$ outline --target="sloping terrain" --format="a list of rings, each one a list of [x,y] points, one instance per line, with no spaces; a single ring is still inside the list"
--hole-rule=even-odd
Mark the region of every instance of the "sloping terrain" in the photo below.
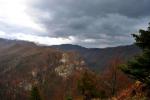
[[[47,47],[43,47],[35,45],[36,44],[21,41],[21,42],[17,41],[3,40],[1,38],[0,43],[0,99],[3,100],[28,100],[29,98],[30,91],[34,85],[38,86],[41,90],[42,97],[46,100],[52,99],[59,90],[60,88],[63,93],[61,92],[58,100],[62,97],[63,99],[66,94],[67,94],[68,90],[71,91],[69,87],[70,85],[71,87],[74,81],[70,81],[71,78],[74,73],[82,71],[84,69],[85,65],[84,61],[76,54],[72,52],[65,52]]]
[[[137,47],[133,45],[129,46],[124,46],[108,48],[101,49],[95,48],[85,48],[80,46],[67,44],[66,45],[50,46],[39,46],[33,43],[22,41],[10,40],[0,39],[0,100],[29,100],[30,95],[30,91],[31,91],[33,86],[37,86],[43,99],[44,100],[63,100],[70,95],[74,98],[79,96],[79,91],[77,91],[77,87],[78,81],[85,70],[91,71],[89,70],[91,69],[98,72],[104,70],[111,60],[115,58],[115,57],[125,61],[137,54],[141,52]]]
[[[122,46],[115,47],[103,48],[87,48],[76,45],[66,44],[62,44],[64,45],[57,45],[46,47],[48,46],[40,46],[38,47],[42,49],[45,48],[49,49],[51,48],[56,49],[60,51],[69,51],[79,53],[79,54],[83,59],[91,70],[97,71],[101,71],[104,70],[112,59],[117,58],[121,59],[122,61],[126,61],[136,55],[140,53],[141,51],[138,47],[134,45]],[[16,48],[18,51],[19,49],[17,45],[17,44],[25,46],[29,46],[29,44],[32,48],[37,47],[35,44],[27,42],[21,41],[13,41],[1,39],[0,42],[0,51],[5,50],[3,49],[11,47],[13,44],[13,48],[10,48],[11,49]],[[38,52],[31,51],[30,53],[33,52],[36,54]],[[11,53],[10,50],[9,53]],[[22,52],[21,55],[23,55]],[[9,56],[8,52],[7,53]],[[2,54],[1,52],[0,55]],[[38,49],[37,51],[39,51]],[[17,46],[14,46],[15,45]]]
[[[140,53],[141,51],[137,46],[133,45],[124,46],[112,47],[100,49],[101,48],[86,48],[76,45],[65,44],[61,45],[55,45],[51,47],[56,48],[66,51],[71,51],[78,52],[83,58],[87,64],[89,68],[95,71],[100,71],[104,70],[112,59],[117,58],[121,59],[122,61],[126,61],[136,55]]]

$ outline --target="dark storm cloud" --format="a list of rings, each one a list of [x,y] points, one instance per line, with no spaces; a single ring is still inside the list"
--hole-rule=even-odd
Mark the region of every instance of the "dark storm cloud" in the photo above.
[[[150,5],[150,0],[38,0],[38,2],[34,2],[32,5],[32,9],[30,9],[30,14],[34,15],[36,21],[44,25],[48,31],[49,32],[45,35],[56,37],[65,37],[72,36],[76,38],[77,38],[75,43],[91,47],[115,46],[117,45],[128,44],[133,42],[133,40],[130,35],[130,34],[135,32],[139,29],[137,28],[143,27],[148,23],[150,14],[149,10],[150,8],[149,3]]]

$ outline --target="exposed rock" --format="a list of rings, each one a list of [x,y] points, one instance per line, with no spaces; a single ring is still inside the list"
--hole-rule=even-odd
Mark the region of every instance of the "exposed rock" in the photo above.
[[[58,75],[64,78],[65,78],[72,74],[74,71],[79,70],[81,71],[83,68],[81,68],[85,65],[84,61],[79,58],[76,57],[72,55],[69,55],[69,53],[63,53],[62,56],[61,60],[59,61],[63,64],[55,68],[55,72],[59,74]]]

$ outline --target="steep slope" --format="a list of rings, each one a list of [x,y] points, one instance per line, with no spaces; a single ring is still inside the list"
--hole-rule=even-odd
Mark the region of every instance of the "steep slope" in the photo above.
[[[106,66],[109,64],[110,61],[111,61],[112,59],[114,59],[114,58],[120,58],[122,61],[127,61],[127,60],[140,53],[142,51],[137,47],[135,45],[128,45],[128,46],[118,46],[118,47],[103,48],[103,49],[100,49],[100,48],[85,48],[77,45],[71,45],[72,44],[54,45],[54,46],[38,46],[32,43],[34,43],[24,42],[24,41],[15,41],[13,40],[13,41],[10,41],[10,40],[0,39],[0,46],[1,48],[0,48],[0,55],[3,54],[3,51],[7,51],[8,49],[10,49],[10,51],[7,52],[7,55],[10,55],[11,52],[14,52],[14,50],[13,49],[15,49],[17,47],[17,50],[15,52],[17,52],[17,54],[16,55],[18,55],[19,54],[19,52],[17,52],[17,50],[19,51],[19,49],[22,49],[23,50],[23,48],[19,47],[17,45],[29,46],[32,47],[33,51],[31,51],[36,54],[37,53],[37,51],[40,51],[40,50],[36,50],[36,51],[33,50],[37,47],[42,49],[45,48],[45,49],[56,49],[60,51],[72,51],[73,52],[79,53],[81,57],[81,56],[90,69],[95,70],[95,71],[102,71],[103,69],[105,69]],[[23,55],[25,52],[22,51],[23,53],[20,54]],[[30,53],[32,53],[29,51]],[[7,49],[7,50],[4,49]]]
[[[112,59],[117,58],[121,59],[122,61],[126,61],[136,55],[140,53],[142,51],[139,48],[134,45],[122,46],[106,48],[101,49],[99,48],[85,48],[80,46],[67,44],[62,44],[64,45],[55,45],[51,47],[59,49],[66,51],[71,51],[78,52],[83,58],[88,65],[90,69],[92,69],[96,71],[100,71],[104,69],[109,63]]]
[[[85,70],[92,69],[96,71],[102,71],[108,65],[110,61],[116,57],[117,57],[123,60],[126,60],[135,55],[139,53],[140,53],[140,51],[137,47],[133,45],[129,46],[124,46],[109,48],[100,49],[96,48],[85,48],[80,46],[68,44],[64,45],[52,46],[39,46],[33,43],[22,41],[10,40],[0,39],[0,99],[3,100],[29,100],[30,92],[33,86],[37,86],[43,99],[46,100],[64,100],[67,96],[71,94],[73,97],[77,97],[79,94],[77,90],[77,87],[78,81],[82,74]]]
[[[59,50],[54,49],[47,47],[38,46],[33,43],[30,43],[22,41],[17,41],[5,40],[1,39],[0,42],[0,99],[3,100],[29,100],[29,95],[30,91],[34,85],[39,86],[37,87],[41,89],[40,91],[44,100],[48,100],[54,98],[55,94],[61,89],[63,90],[63,93],[61,93],[63,98],[70,89],[69,86],[71,86],[74,84],[68,79],[72,79],[74,73],[82,71],[85,67],[85,64],[83,60],[76,54],[72,52],[66,52]]]

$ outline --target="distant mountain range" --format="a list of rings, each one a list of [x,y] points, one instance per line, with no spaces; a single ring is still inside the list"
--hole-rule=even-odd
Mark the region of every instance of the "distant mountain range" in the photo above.
[[[77,79],[73,77],[79,76],[81,71],[87,70],[87,68],[84,61],[82,60],[80,56],[73,52],[68,52],[49,47],[36,45],[33,43],[22,41],[10,40],[0,39],[0,100],[30,100],[30,92],[32,88],[35,84],[39,89],[40,87],[40,92],[45,99],[43,100],[56,100],[60,100],[60,95],[67,95],[68,91],[72,90],[72,85],[76,86],[77,84]],[[56,99],[56,95],[59,95],[57,99]],[[62,92],[57,92],[59,91],[64,91]],[[78,93],[74,92],[72,92],[76,94]],[[74,74],[77,73],[76,75]]]
[[[74,51],[79,53],[83,58],[88,65],[90,69],[97,71],[101,71],[102,70],[108,65],[111,60],[115,58],[119,59],[123,61],[126,61],[136,55],[140,53],[141,51],[138,47],[134,45],[120,46],[116,47],[100,48],[87,48],[76,45],[66,44],[62,44],[64,45],[57,45],[51,46],[51,47],[59,49],[66,51]]]
[[[18,50],[17,51],[17,53],[23,54],[28,51],[29,52],[34,52],[32,49],[35,48],[40,47],[40,50],[42,50],[42,48],[51,48],[64,51],[73,51],[79,53],[82,58],[84,59],[89,68],[96,71],[100,71],[104,69],[109,63],[112,59],[117,58],[122,59],[120,60],[126,61],[136,55],[140,53],[141,51],[138,47],[134,45],[122,46],[115,47],[101,48],[86,48],[78,45],[66,44],[59,45],[47,46],[43,46],[35,45],[34,43],[30,42],[21,41],[13,40],[0,39],[0,51],[4,49],[9,48],[9,50],[8,52],[4,52],[9,55],[13,50],[14,49]],[[33,48],[30,50],[30,49],[23,51],[18,47],[20,46],[24,47],[29,46]],[[19,52],[20,50],[21,52],[21,53]],[[10,48],[8,47],[12,47]],[[5,51],[7,51],[6,49]],[[2,59],[1,57],[0,59]]]
[[[141,53],[140,49],[133,45],[127,46],[123,46],[107,48],[100,49],[98,48],[86,48],[76,45],[67,44],[50,46],[45,46],[37,45],[31,42],[12,40],[0,39],[0,100],[29,100],[31,88],[35,85],[39,88],[43,98],[46,98],[43,100],[60,100],[60,98],[65,96],[71,92],[75,97],[78,93],[77,88],[78,81],[84,71],[92,72],[92,70],[99,72],[103,71],[107,66],[111,60],[117,57],[124,61],[126,61],[135,55]],[[55,98],[58,97],[58,99]]]

